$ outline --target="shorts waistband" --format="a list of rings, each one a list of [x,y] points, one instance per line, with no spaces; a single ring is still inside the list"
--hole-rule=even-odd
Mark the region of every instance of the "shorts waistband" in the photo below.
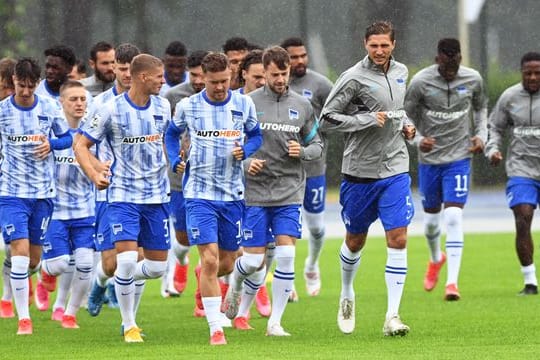
[[[358,183],[363,184],[372,183],[381,179],[373,178],[367,178],[357,177],[350,175],[346,174],[342,174],[343,178],[347,181],[353,183]]]

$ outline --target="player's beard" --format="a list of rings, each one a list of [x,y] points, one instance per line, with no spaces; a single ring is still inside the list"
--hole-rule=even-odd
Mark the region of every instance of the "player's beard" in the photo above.
[[[96,71],[95,73],[95,77],[99,80],[103,82],[107,83],[111,82],[115,80],[115,76],[114,72],[111,72],[103,73],[99,71]]]
[[[301,77],[305,76],[305,75],[307,71],[307,67],[303,65],[299,66],[298,66],[293,69],[293,75],[296,77]]]

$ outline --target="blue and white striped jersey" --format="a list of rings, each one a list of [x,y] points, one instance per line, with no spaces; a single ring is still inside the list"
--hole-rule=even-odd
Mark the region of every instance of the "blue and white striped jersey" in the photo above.
[[[98,110],[102,108],[107,102],[111,100],[118,95],[116,90],[116,86],[115,86],[101,93],[94,98],[92,107],[88,109],[88,114],[87,118],[91,119],[94,117]],[[103,162],[113,159],[112,151],[107,141],[104,141],[96,145],[96,155],[99,160]],[[96,190],[96,201],[107,201],[107,189],[102,190]],[[82,127],[84,131],[84,126],[82,126]]]
[[[127,92],[104,104],[85,127],[83,132],[84,136],[97,143],[107,141],[111,147],[114,159],[111,169],[112,175],[107,197],[107,202],[125,202],[141,204],[156,204],[168,202],[169,183],[166,171],[166,157],[163,147],[163,136],[170,119],[170,103],[164,98],[152,95],[147,105],[140,107],[132,103]]]
[[[184,197],[221,201],[233,201],[242,200],[244,196],[243,166],[241,161],[234,159],[232,152],[236,142],[244,144],[245,133],[255,129],[258,125],[254,103],[249,97],[230,91],[226,100],[222,102],[213,102],[206,96],[206,90],[203,91],[183,100],[177,105],[173,123],[181,132],[187,130],[191,141],[183,184]]]
[[[49,97],[55,100],[59,101],[60,95],[61,94],[53,92],[53,91],[49,88],[45,79],[41,80],[37,87],[34,93],[42,97]]]
[[[56,186],[57,193],[54,202],[54,210],[52,219],[65,220],[78,219],[93,216],[95,215],[94,188],[92,181],[86,176],[76,160],[72,146],[66,149],[54,151]],[[77,129],[70,129],[72,136],[75,136]]]
[[[0,102],[0,120],[1,148],[2,158],[0,178],[0,196],[11,196],[23,198],[54,198],[56,194],[54,183],[54,157],[51,151],[45,160],[38,160],[34,154],[35,148],[43,142],[39,139],[43,135],[50,137],[51,131],[57,136],[65,134],[69,129],[57,102],[50,99],[36,95],[32,107],[24,108],[15,104],[14,96],[9,97]]]

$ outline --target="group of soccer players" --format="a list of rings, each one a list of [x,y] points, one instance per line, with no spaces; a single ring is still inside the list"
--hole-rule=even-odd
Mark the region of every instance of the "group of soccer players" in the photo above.
[[[334,87],[327,78],[307,68],[309,55],[300,38],[291,38],[264,50],[240,37],[227,40],[222,52],[194,51],[188,56],[186,47],[179,40],[169,44],[162,59],[143,53],[134,45],[99,42],[90,50],[90,63],[95,75],[77,81],[79,67],[71,48],[59,45],[46,50],[45,79],[40,81],[41,69],[35,59],[0,60],[0,81],[3,87],[0,115],[2,158],[0,178],[0,224],[6,247],[0,318],[14,317],[13,303],[19,319],[17,334],[33,334],[29,310],[32,274],[38,272],[35,301],[39,311],[49,309],[48,294],[59,287],[51,317],[67,329],[78,328],[76,313],[86,300],[89,314],[97,317],[106,301],[120,309],[122,333],[126,342],[143,342],[143,334],[135,319],[147,279],[162,278],[162,296],[177,296],[186,288],[189,247],[196,245],[200,260],[195,269],[197,281],[195,316],[207,317],[211,345],[227,344],[223,327],[250,330],[249,310],[255,300],[259,313],[268,318],[266,336],[290,336],[281,323],[287,303],[299,299],[294,285],[295,244],[302,234],[302,215],[309,230],[309,248],[304,267],[307,295],[317,296],[322,288],[318,261],[324,241],[326,134],[343,133],[344,145],[340,201],[347,235],[339,253],[342,285],[337,318],[338,328],[347,335],[355,329],[355,292],[353,286],[370,225],[379,217],[386,231],[387,257],[385,276],[389,302],[382,332],[387,336],[406,335],[410,331],[398,315],[407,271],[407,227],[414,215],[410,186],[408,144],[419,148],[419,180],[430,259],[424,281],[425,291],[435,288],[443,264],[449,266],[444,300],[459,300],[458,279],[463,246],[462,211],[468,197],[471,155],[485,152],[494,165],[502,160],[501,150],[506,129],[512,130],[508,153],[508,200],[516,219],[516,244],[526,284],[520,294],[538,293],[530,231],[533,212],[539,200],[538,147],[538,91],[540,87],[540,53],[526,53],[521,62],[523,81],[503,93],[491,116],[488,137],[487,104],[482,79],[476,71],[461,65],[460,42],[448,38],[438,41],[436,63],[415,75],[407,88],[408,68],[391,57],[396,43],[392,23],[379,21],[367,27],[364,39],[367,56],[339,77]],[[271,305],[265,287],[267,274],[275,258]],[[441,251],[441,221],[446,229],[446,252]]]

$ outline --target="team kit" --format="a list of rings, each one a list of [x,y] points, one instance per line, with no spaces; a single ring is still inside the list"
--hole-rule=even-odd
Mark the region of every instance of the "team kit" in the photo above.
[[[129,343],[144,342],[144,333],[137,323],[137,314],[147,280],[161,278],[161,296],[177,297],[186,289],[190,247],[197,248],[199,262],[194,265],[196,283],[193,316],[207,319],[210,345],[227,345],[224,328],[250,331],[250,307],[267,319],[266,336],[289,337],[281,321],[288,303],[299,301],[295,284],[296,243],[306,226],[309,239],[303,274],[307,296],[318,296],[322,286],[319,259],[325,239],[326,162],[328,135],[340,135],[344,143],[339,194],[346,233],[335,264],[341,268],[341,291],[336,311],[338,330],[347,335],[355,331],[355,282],[370,225],[379,218],[385,230],[387,256],[384,275],[389,303],[381,325],[383,336],[405,336],[410,330],[398,313],[407,274],[407,228],[415,214],[412,198],[408,147],[418,148],[418,178],[429,259],[423,282],[426,292],[436,288],[443,265],[448,269],[443,301],[458,301],[461,296],[458,283],[464,240],[462,213],[469,193],[472,156],[485,156],[493,166],[505,161],[508,181],[505,193],[516,221],[516,248],[525,284],[519,295],[536,295],[538,284],[532,254],[531,221],[540,197],[540,161],[538,157],[540,117],[540,53],[528,52],[520,59],[522,81],[505,90],[489,115],[483,80],[478,72],[461,64],[460,41],[442,37],[435,46],[435,63],[419,71],[410,80],[407,67],[392,56],[396,43],[393,24],[380,20],[367,27],[362,41],[367,55],[339,76],[335,83],[309,68],[308,48],[300,37],[287,38],[278,45],[263,48],[240,37],[228,38],[221,51],[188,51],[181,41],[170,42],[161,58],[141,52],[134,44],[124,43],[114,47],[105,41],[95,44],[90,51],[91,77],[69,46],[59,45],[45,50],[44,76],[36,58],[0,59],[0,115],[1,147],[0,186],[0,223],[6,250],[0,318],[18,318],[17,335],[31,335],[34,331],[29,309],[32,300],[39,311],[51,311],[51,319],[66,329],[78,329],[77,314],[81,308],[98,317],[105,303],[120,310],[122,339]],[[273,268],[271,290],[266,288],[268,274]],[[49,296],[55,291],[57,297],[50,307]],[[444,249],[440,235],[446,233]]]

